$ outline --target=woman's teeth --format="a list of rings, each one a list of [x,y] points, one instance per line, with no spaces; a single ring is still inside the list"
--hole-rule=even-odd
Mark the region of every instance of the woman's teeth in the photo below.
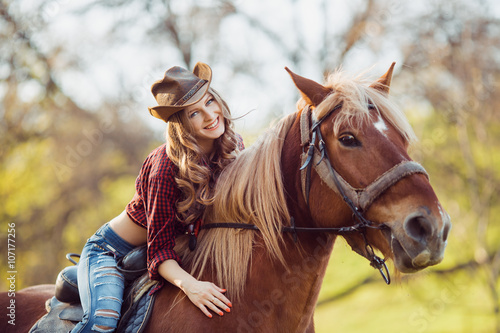
[[[219,123],[219,118],[217,117],[215,121],[211,124],[208,126],[204,128],[206,129],[212,129],[216,127]]]

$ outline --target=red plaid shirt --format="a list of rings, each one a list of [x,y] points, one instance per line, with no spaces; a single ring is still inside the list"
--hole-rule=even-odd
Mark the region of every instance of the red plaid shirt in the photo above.
[[[150,278],[154,280],[159,280],[161,283],[151,291],[153,293],[163,285],[163,280],[158,272],[158,266],[167,259],[174,259],[181,265],[180,258],[173,249],[175,245],[175,237],[180,234],[185,233],[186,229],[177,217],[176,205],[181,193],[174,180],[179,168],[171,161],[166,152],[166,143],[151,152],[146,159],[136,180],[136,192],[133,198],[126,208],[127,215],[137,224],[147,229],[147,240],[148,246],[147,265]],[[243,151],[244,147],[242,138],[238,134],[238,148]]]

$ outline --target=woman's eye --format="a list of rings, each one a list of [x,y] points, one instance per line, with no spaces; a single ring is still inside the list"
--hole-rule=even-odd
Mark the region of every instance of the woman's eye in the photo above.
[[[197,111],[192,112],[189,116],[189,118],[192,118],[196,116],[199,112]]]
[[[340,136],[339,141],[343,146],[348,147],[357,147],[361,146],[361,143],[357,140],[355,136],[351,134],[344,134]]]
[[[206,106],[210,105],[214,100],[214,98],[210,98],[206,103]]]

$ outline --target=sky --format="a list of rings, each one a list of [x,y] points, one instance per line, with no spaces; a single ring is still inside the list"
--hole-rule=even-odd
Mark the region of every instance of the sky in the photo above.
[[[137,114],[155,130],[163,131],[164,124],[151,117],[147,111],[147,106],[157,105],[150,91],[151,84],[162,77],[167,68],[183,63],[177,51],[164,42],[160,41],[153,45],[144,41],[144,32],[153,27],[155,19],[145,15],[141,20],[137,20],[138,6],[129,5],[113,11],[94,5],[94,0],[71,1],[67,0],[21,0],[11,4],[18,12],[40,17],[47,23],[48,30],[34,32],[35,43],[40,50],[47,51],[62,45],[61,54],[53,65],[57,72],[56,78],[65,92],[84,108],[97,110],[103,101],[123,98],[125,94],[130,94],[136,104],[123,109],[124,117],[129,113]],[[298,94],[284,68],[288,66],[296,73],[318,81],[322,80],[322,73],[314,58],[322,41],[321,31],[326,25],[329,32],[341,31],[347,24],[351,14],[363,1],[329,1],[324,9],[320,0],[297,0],[297,6],[289,6],[287,0],[259,1],[236,0],[235,5],[242,11],[264,24],[278,36],[281,43],[292,49],[301,41],[306,46],[301,55],[304,59],[302,68],[295,68],[285,56],[257,30],[237,16],[225,20],[221,28],[221,48],[229,61],[251,59],[255,61],[256,79],[245,74],[232,72],[222,59],[211,65],[214,73],[212,86],[220,92],[230,104],[234,116],[250,113],[235,125],[245,131],[259,130],[267,125],[270,117],[279,117],[294,111]],[[380,44],[383,51],[375,55],[368,48],[358,47],[351,51],[346,62],[342,64],[332,64],[332,68],[340,65],[348,71],[357,72],[371,68],[377,76],[383,74],[392,62],[396,60],[396,75],[400,68],[401,55],[397,46],[384,41]],[[402,0],[389,0],[386,8],[378,12],[363,32],[368,39],[380,33],[377,20],[392,21],[401,18],[407,10],[413,11],[426,10],[420,3],[403,4]],[[122,35],[113,38],[110,32],[116,21],[135,17],[130,27],[126,26]],[[188,10],[193,0],[171,0],[172,10],[178,14]],[[24,97],[36,96],[39,89],[35,84],[28,82],[22,87]],[[197,48],[199,53],[193,56],[203,61],[208,57],[207,51],[211,46],[208,40],[206,47]],[[197,4],[209,8],[216,0],[197,0]],[[500,10],[499,1],[493,1],[493,11],[498,14]],[[68,70],[67,65],[77,61],[77,69]],[[82,16],[78,11],[88,6],[92,7]],[[293,26],[298,21],[300,26]]]
[[[123,111],[138,113],[144,121],[162,132],[164,124],[151,117],[146,108],[156,104],[150,90],[151,84],[163,76],[165,69],[183,63],[177,52],[165,43],[152,44],[143,42],[144,31],[153,27],[154,20],[145,16],[143,21],[137,22],[121,36],[121,40],[110,39],[110,32],[117,20],[133,17],[140,8],[130,6],[111,11],[95,5],[83,16],[78,11],[95,2],[90,0],[77,1],[57,0],[22,0],[13,4],[19,12],[42,17],[47,24],[48,30],[34,32],[35,43],[40,50],[48,51],[62,44],[63,49],[54,68],[57,72],[56,78],[65,92],[85,109],[97,109],[104,100],[121,98],[123,93],[130,93],[137,104]],[[214,73],[212,86],[219,90],[229,103],[235,116],[250,113],[236,124],[248,131],[267,125],[270,113],[277,117],[294,111],[298,94],[284,69],[285,66],[293,67],[283,55],[272,50],[273,46],[247,23],[236,16],[225,20],[221,28],[223,48],[234,59],[257,58],[259,65],[256,69],[258,80],[245,74],[232,73],[222,61],[211,65]],[[267,27],[279,35],[283,44],[293,47],[297,37],[292,33],[282,32],[283,28],[291,26],[293,17],[299,16],[304,24],[297,29],[305,30],[307,48],[316,49],[321,37],[313,32],[319,28],[317,17],[322,15],[318,0],[301,1],[293,8],[287,5],[289,1],[279,0],[262,2],[241,0],[235,2],[239,9],[265,23]],[[311,65],[304,68],[290,68],[298,73],[321,81],[321,74],[311,58]],[[173,11],[180,13],[188,10],[190,1],[171,1]],[[39,89],[31,82],[23,86],[25,97],[36,96]],[[332,10],[336,12],[350,10],[340,1]],[[340,15],[334,22],[337,27],[347,22]],[[68,70],[66,66],[78,60],[78,69]],[[198,5],[210,6],[214,0],[197,1]],[[305,57],[314,52],[304,51]],[[206,54],[198,54],[202,61]],[[241,37],[243,31],[246,38]]]

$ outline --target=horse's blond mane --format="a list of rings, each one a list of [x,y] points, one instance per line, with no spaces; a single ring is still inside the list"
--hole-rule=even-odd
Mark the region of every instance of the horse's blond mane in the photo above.
[[[252,248],[255,243],[255,237],[260,237],[270,256],[284,263],[280,245],[283,236],[280,231],[281,225],[289,225],[290,218],[287,207],[283,186],[281,167],[281,153],[285,136],[296,117],[294,113],[282,119],[279,123],[264,134],[250,147],[244,150],[223,172],[218,180],[215,192],[215,200],[213,205],[207,208],[204,219],[205,223],[218,222],[231,222],[253,224],[259,228],[259,232],[248,230],[220,228],[216,229],[202,230],[199,235],[196,251],[191,252],[186,249],[186,241],[179,240],[177,251],[181,255],[184,265],[190,268],[192,274],[199,278],[209,267],[214,273],[214,283],[230,291],[232,299],[238,299],[242,294],[251,261]]]

